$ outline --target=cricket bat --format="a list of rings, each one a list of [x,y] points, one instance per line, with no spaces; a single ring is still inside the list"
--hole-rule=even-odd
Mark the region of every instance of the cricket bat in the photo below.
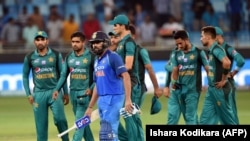
[[[93,122],[99,118],[99,114],[98,109],[97,109],[93,111],[91,115],[91,118],[88,117],[90,116],[85,116],[81,118],[76,121],[75,122],[75,123],[72,127],[57,135],[59,138],[66,134],[72,130],[76,129],[80,129],[88,125],[92,122]]]

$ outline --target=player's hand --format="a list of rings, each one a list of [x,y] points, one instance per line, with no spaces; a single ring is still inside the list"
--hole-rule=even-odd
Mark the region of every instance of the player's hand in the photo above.
[[[163,95],[168,98],[170,97],[170,91],[169,87],[164,87],[163,90]]]
[[[126,112],[132,113],[133,109],[132,101],[130,100],[126,100],[125,104],[125,108],[124,106]]]
[[[59,92],[57,90],[53,92],[52,97],[53,100],[56,100],[58,96]]]
[[[224,87],[225,83],[226,85],[227,80],[223,80],[215,83],[215,87],[219,89]]]
[[[233,78],[238,72],[239,71],[235,70],[231,72],[230,72],[228,76],[229,78]]]
[[[63,97],[64,106],[65,104],[66,106],[69,102],[69,95],[68,94],[64,94]]]
[[[31,94],[28,98],[29,103],[32,105],[34,103],[34,99],[32,95]]]
[[[85,94],[91,96],[92,94],[92,93],[91,89],[87,89],[85,92]]]
[[[86,111],[85,112],[85,116],[89,116],[91,119],[92,109],[93,108],[88,107]]]
[[[163,93],[163,90],[161,88],[157,88],[156,90],[155,88],[154,94],[157,98],[161,97]]]

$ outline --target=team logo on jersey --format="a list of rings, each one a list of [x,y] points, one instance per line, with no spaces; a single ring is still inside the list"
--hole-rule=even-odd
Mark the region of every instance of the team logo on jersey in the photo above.
[[[89,61],[85,58],[82,60],[84,64],[87,64],[88,62]]]
[[[232,50],[232,54],[235,55],[237,54],[237,51],[236,50]]]
[[[121,45],[117,48],[120,50],[124,47]]]
[[[188,62],[188,58],[183,58],[184,63],[185,62]]]
[[[70,59],[69,62],[69,63],[73,63],[74,61],[74,59]]]
[[[39,59],[35,59],[34,62],[35,63],[39,63]]]
[[[74,71],[74,68],[72,67],[69,68],[70,72],[70,73]]]
[[[35,70],[36,73],[39,73],[41,69],[38,67],[36,67]]]
[[[189,60],[192,60],[196,57],[192,54],[189,58],[191,59]]]
[[[105,60],[103,60],[102,63],[103,65],[105,62]]]
[[[182,65],[178,65],[179,70],[180,70],[184,67]]]
[[[53,62],[54,60],[55,59],[51,57],[47,60],[49,60],[49,62]]]
[[[217,101],[217,105],[220,106],[221,104],[221,102],[219,101]]]
[[[76,61],[75,64],[76,65],[80,65],[80,61]]]
[[[46,61],[44,60],[42,60],[41,64],[44,65],[46,64]]]

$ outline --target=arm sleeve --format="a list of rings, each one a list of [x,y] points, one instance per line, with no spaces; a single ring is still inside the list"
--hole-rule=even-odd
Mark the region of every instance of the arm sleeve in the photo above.
[[[23,78],[23,85],[25,90],[26,96],[32,95],[31,94],[29,84],[29,76],[31,68],[30,64],[27,58],[27,56],[25,56],[23,66],[22,76]]]
[[[60,73],[66,70],[63,70],[63,64],[66,64],[62,62],[64,62],[62,57],[61,53],[59,53],[58,58],[58,63],[59,71]],[[65,79],[67,78],[65,74],[64,76],[65,78],[61,78],[65,80],[63,86],[63,88],[64,94],[68,94],[68,87],[67,80]]]
[[[219,47],[218,47],[214,49],[213,52],[213,53],[218,60],[222,61],[222,60],[226,55],[225,51],[223,51],[225,50]]]
[[[201,56],[201,59],[203,66],[208,66],[209,64],[208,65],[208,60],[206,54],[202,49],[199,55]]]
[[[109,58],[111,67],[115,70],[117,76],[120,76],[121,73],[122,75],[122,73],[127,71],[127,70],[123,62],[121,57],[117,54],[113,54],[115,53],[111,54],[109,57],[111,58]]]
[[[142,48],[140,51],[140,55],[142,59],[144,65],[150,64],[151,62],[148,52],[145,48]]]
[[[57,84],[56,89],[57,90],[59,91],[62,87],[63,86],[65,85],[63,84],[67,83],[66,80],[67,82],[67,77],[69,73],[68,71],[68,67],[67,62],[63,62],[65,63],[62,63],[62,68],[60,72],[60,77]],[[66,92],[67,94],[67,91]]]
[[[236,51],[233,47],[229,47],[227,50],[228,54],[233,58],[236,63],[236,69],[239,70],[244,66],[245,62],[245,60],[241,54]]]

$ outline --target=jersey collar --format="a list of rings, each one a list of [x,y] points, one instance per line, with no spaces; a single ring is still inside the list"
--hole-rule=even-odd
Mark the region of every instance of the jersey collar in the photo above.
[[[48,47],[47,48],[48,50],[46,54],[45,55],[49,54],[53,51]],[[39,56],[39,54],[36,48],[35,53],[35,55]]]

